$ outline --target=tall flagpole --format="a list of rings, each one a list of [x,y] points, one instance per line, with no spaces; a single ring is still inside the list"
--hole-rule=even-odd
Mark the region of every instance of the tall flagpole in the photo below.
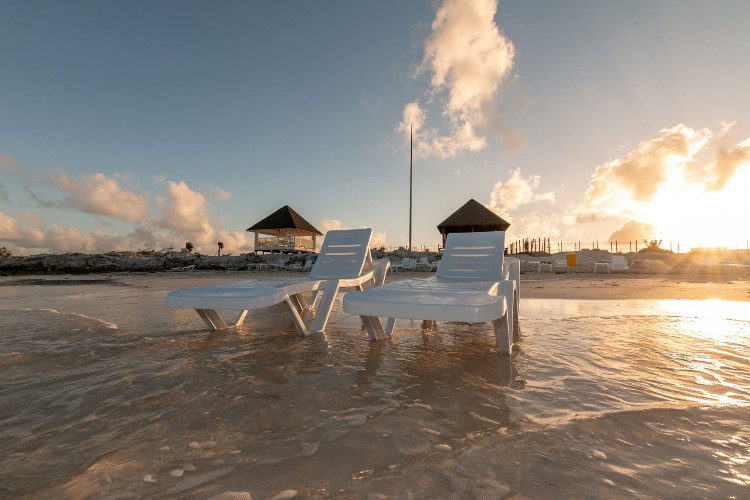
[[[410,123],[410,191],[409,214],[409,252],[412,252],[412,195],[413,173],[413,137],[412,126]]]

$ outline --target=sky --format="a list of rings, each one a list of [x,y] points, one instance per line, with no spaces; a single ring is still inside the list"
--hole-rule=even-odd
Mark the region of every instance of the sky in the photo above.
[[[442,241],[436,226],[472,197],[511,223],[505,241],[541,237],[572,245],[609,247],[608,241],[662,240],[662,247],[746,247],[750,233],[750,35],[750,1],[599,1],[387,0],[375,2],[319,1],[103,1],[0,0],[0,245],[17,254],[182,248],[189,240],[197,251],[213,255],[220,240],[233,255],[252,251],[254,235],[244,230],[287,203],[320,230],[372,227],[374,246],[407,246],[409,235],[410,130],[413,138],[412,242],[415,249],[434,248]]]

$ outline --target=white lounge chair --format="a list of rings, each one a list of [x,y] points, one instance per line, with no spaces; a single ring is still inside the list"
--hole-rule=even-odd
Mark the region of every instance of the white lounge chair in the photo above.
[[[190,265],[181,267],[171,268],[171,271],[191,271],[195,269],[196,265],[192,264],[194,265]]]
[[[408,258],[404,258],[399,262],[393,263],[391,266],[391,271],[395,272],[403,270],[415,270],[417,263],[417,259]]]
[[[288,270],[288,267],[286,263],[286,259],[282,258],[280,258],[274,263],[270,263],[269,265],[270,269],[275,270]]]
[[[565,273],[569,272],[570,268],[567,263],[566,257],[559,257],[555,259],[552,265],[552,271],[555,273]]]
[[[419,259],[416,265],[417,269],[425,271],[437,271],[437,263],[431,263],[426,256]]]
[[[612,259],[610,263],[610,271],[615,272],[620,272],[624,271],[627,272],[631,271],[631,269],[627,262],[625,256],[617,254],[612,256]]]
[[[515,280],[505,280],[503,268],[504,231],[470,233],[452,233],[448,236],[440,265],[435,276],[424,279],[410,279],[397,281],[365,291],[347,293],[344,297],[343,306],[345,312],[359,315],[371,340],[387,338],[392,335],[397,317],[424,321],[428,325],[436,321],[444,321],[478,323],[492,322],[497,342],[497,350],[506,353],[510,351],[515,331],[511,331],[511,325],[517,324],[513,317],[515,289]],[[384,329],[380,317],[389,318]]]
[[[221,310],[238,310],[242,311],[234,326],[242,325],[249,309],[259,309],[282,303],[287,304],[294,323],[300,335],[304,336],[324,330],[339,289],[343,287],[354,287],[361,291],[367,282],[373,282],[375,273],[387,273],[387,267],[381,264],[377,269],[373,269],[369,248],[371,229],[329,231],[310,274],[306,277],[274,280],[247,280],[202,287],[176,290],[167,294],[166,305],[172,307],[194,309],[213,331],[228,328],[227,324],[216,311]],[[316,311],[310,329],[306,328],[299,313],[303,311]],[[301,294],[315,291],[313,302],[309,306]]]

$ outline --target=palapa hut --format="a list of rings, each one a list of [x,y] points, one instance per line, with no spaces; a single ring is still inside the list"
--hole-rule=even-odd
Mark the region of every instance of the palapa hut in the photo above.
[[[255,252],[285,253],[306,252],[314,252],[316,248],[316,237],[323,234],[309,223],[289,206],[285,206],[250,227],[246,231],[255,232]]]
[[[443,238],[443,247],[448,234],[452,233],[498,231],[505,231],[511,224],[501,218],[481,204],[473,199],[471,199],[441,223],[437,227]]]

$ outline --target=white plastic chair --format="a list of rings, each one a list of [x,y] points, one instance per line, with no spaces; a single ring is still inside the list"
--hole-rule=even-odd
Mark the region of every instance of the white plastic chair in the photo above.
[[[401,270],[413,271],[416,270],[417,266],[417,259],[415,258],[405,258],[401,267]]]
[[[280,258],[274,263],[270,263],[269,266],[270,269],[281,270],[288,270],[287,264],[286,263],[286,259],[282,258]]]
[[[552,271],[555,273],[562,273],[562,272],[566,273],[571,269],[568,265],[565,257],[559,257],[555,259],[552,265]]]
[[[624,255],[614,254],[609,267],[612,272],[619,272],[623,271],[627,272],[631,270],[627,263],[627,261]]]
[[[371,340],[388,338],[392,336],[397,318],[424,320],[428,325],[436,321],[446,321],[476,323],[492,322],[499,352],[509,353],[516,330],[511,331],[511,325],[517,324],[513,316],[515,291],[515,281],[504,279],[503,261],[504,241],[504,232],[452,233],[448,236],[440,265],[435,277],[403,280],[390,283],[365,291],[346,293],[343,302],[344,312],[359,315]],[[389,318],[384,329],[381,317]]]
[[[295,326],[301,336],[324,330],[339,289],[343,287],[353,287],[363,291],[365,283],[374,281],[369,245],[372,231],[367,229],[328,231],[322,247],[309,275],[299,278],[272,280],[247,280],[202,287],[176,290],[167,294],[166,307],[193,308],[212,330],[226,329],[228,325],[215,310],[238,310],[242,311],[234,326],[242,325],[249,309],[259,309],[282,303],[286,303]],[[310,329],[306,328],[300,315],[301,311],[316,311]],[[307,292],[315,292],[315,297],[312,304],[307,304],[302,294]]]

